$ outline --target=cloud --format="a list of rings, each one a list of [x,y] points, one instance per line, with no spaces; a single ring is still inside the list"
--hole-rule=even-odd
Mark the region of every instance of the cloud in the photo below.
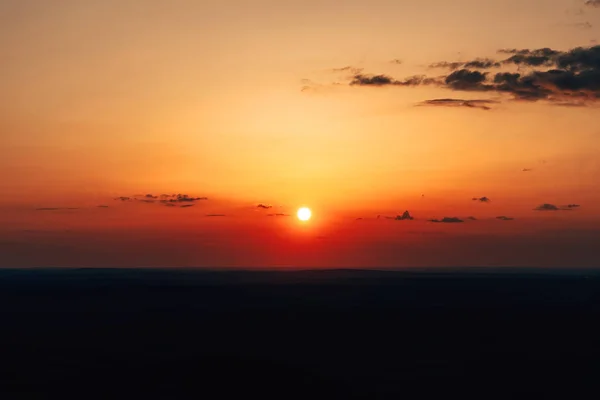
[[[350,66],[345,66],[347,67],[338,68],[334,68],[330,71],[333,72],[349,72],[353,74],[360,74],[363,70],[363,68],[359,68]]]
[[[593,26],[590,22],[586,21],[587,22],[582,22],[570,24],[570,26],[581,29],[585,29],[585,30],[593,28]]]
[[[591,7],[600,8],[600,0],[587,0],[584,4]]]
[[[107,205],[98,205],[97,208],[109,208],[109,206]]]
[[[505,64],[510,64],[532,66],[549,66],[553,64],[561,52],[559,51],[548,48],[542,48],[540,49],[521,49],[501,50],[507,54],[513,54],[509,57],[501,62]]]
[[[480,91],[489,90],[490,86],[484,84],[487,78],[488,72],[473,71],[466,69],[461,69],[451,73],[451,74],[446,77],[444,81],[447,87],[455,90],[468,91]]]
[[[583,106],[600,100],[600,45],[589,47],[578,47],[565,51],[555,50],[550,48],[528,49],[502,49],[497,52],[509,57],[499,61],[488,59],[478,59],[463,63],[440,62],[431,66],[453,69],[451,73],[440,77],[430,77],[419,75],[400,80],[386,74],[355,74],[349,81],[349,86],[369,86],[376,87],[393,86],[397,87],[435,85],[454,91],[463,91],[490,92],[512,96],[513,100],[530,101],[545,101],[562,106]],[[494,73],[477,70],[498,63],[508,68],[514,66],[518,67],[518,71],[506,71]],[[447,102],[443,105],[449,105],[457,102]],[[526,67],[526,72],[520,69]]]
[[[578,204],[569,204],[565,207],[568,208],[578,208],[581,206]]]
[[[131,197],[121,196],[116,198],[115,199],[115,200],[122,201],[131,201],[132,199]]]
[[[522,172],[530,172],[534,170],[531,168],[524,168],[523,167]]]
[[[514,220],[514,218],[505,216],[499,216],[495,218],[501,220],[506,221],[510,221]]]
[[[76,207],[43,207],[39,208],[36,208],[36,211],[50,211],[69,210],[77,210],[80,208]]]
[[[206,217],[224,217],[227,215],[223,214],[207,214]]]
[[[477,198],[477,197],[472,198],[473,201],[478,201],[484,203],[488,203],[492,201],[488,198],[484,196],[484,197]]]
[[[435,219],[428,220],[431,222],[438,223],[460,223],[464,222],[464,221],[456,217],[445,217],[441,220]]]
[[[323,84],[315,82],[309,79],[302,79],[301,81],[302,83],[301,92],[322,92],[330,90],[334,87],[342,85],[338,82],[333,82],[332,84],[328,85]],[[352,77],[348,78],[351,79]]]
[[[409,212],[410,211],[405,211],[402,215],[398,215],[393,219],[398,220],[414,220],[414,217],[411,216]]]
[[[560,209],[560,208],[552,204],[545,203],[545,204],[538,205],[536,208],[533,209],[536,211],[559,211]]]
[[[475,221],[477,220],[477,218],[473,216],[470,216],[466,218],[473,221]]]
[[[290,214],[280,213],[277,213],[273,214],[267,214],[267,216],[272,217],[287,217],[291,216]]]
[[[186,205],[181,205],[180,208],[187,208],[192,207],[195,205],[193,204],[184,204]]]
[[[487,104],[493,104],[498,103],[497,101],[485,99],[475,99],[469,100],[450,98],[445,98],[441,99],[436,99],[426,100],[416,105],[423,106],[433,106],[456,107],[462,107],[478,109],[485,110],[487,111],[492,109]]]
[[[389,62],[393,64],[399,65],[403,64],[403,61],[399,59],[394,59]]]
[[[488,58],[479,58],[474,60],[465,62],[448,62],[444,61],[431,64],[428,68],[444,68],[452,70],[456,70],[460,68],[475,69],[483,69],[498,68],[502,66],[501,62]]]
[[[409,77],[402,81],[396,80],[387,75],[382,74],[376,75],[355,74],[350,83],[351,86],[411,86],[428,85],[438,83],[436,79],[432,78],[428,78],[424,75],[420,75]]]
[[[268,209],[272,208],[272,206],[271,205],[267,205],[260,203],[262,204],[258,204],[257,207],[257,208]]]

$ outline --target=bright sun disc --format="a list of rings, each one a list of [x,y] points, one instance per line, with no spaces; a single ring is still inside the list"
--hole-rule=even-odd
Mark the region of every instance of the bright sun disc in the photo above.
[[[298,219],[302,221],[308,221],[311,217],[311,211],[309,208],[303,207],[299,209],[298,208],[297,215]]]

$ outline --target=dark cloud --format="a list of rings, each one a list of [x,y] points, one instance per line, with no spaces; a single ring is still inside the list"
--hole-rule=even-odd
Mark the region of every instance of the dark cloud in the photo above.
[[[262,204],[258,204],[257,207],[257,208],[268,209],[272,208],[272,206],[271,205],[267,205],[260,203]]]
[[[469,100],[449,98],[445,98],[441,99],[437,99],[425,100],[417,105],[424,106],[432,106],[455,107],[463,107],[485,110],[487,111],[492,109],[488,105],[498,103],[497,101],[485,99],[477,99]]]
[[[109,208],[109,206],[107,205],[98,205],[97,208]]]
[[[583,106],[600,100],[600,45],[589,47],[579,47],[566,51],[555,50],[550,48],[530,49],[501,49],[498,53],[510,56],[504,60],[478,59],[470,62],[460,63],[441,62],[432,66],[454,69],[450,74],[440,77],[414,76],[402,80],[398,80],[388,75],[355,74],[348,83],[352,86],[408,86],[437,85],[454,91],[464,91],[493,92],[512,96],[514,100],[531,101],[547,101],[559,106]],[[527,71],[490,73],[477,70],[499,62],[506,66],[528,67]],[[457,102],[442,102],[434,105],[456,105]],[[484,105],[484,103],[463,103],[463,105]]]
[[[223,214],[207,214],[206,217],[224,217],[227,215]]]
[[[446,77],[444,81],[447,87],[455,90],[468,91],[478,91],[489,90],[491,86],[483,84],[485,83],[488,73],[487,72],[473,71],[466,69],[462,69],[453,72]]]
[[[431,222],[438,223],[460,223],[465,222],[459,218],[455,217],[445,217],[441,220],[435,219],[428,220]]]
[[[130,197],[122,196],[115,198],[115,200],[122,201],[137,201],[150,204],[157,203],[168,206],[174,206],[179,203],[184,203],[194,205],[189,203],[194,203],[198,201],[208,200],[208,197],[191,197],[186,194],[162,194],[158,195],[148,194],[143,195],[137,195]]]
[[[425,76],[415,76],[409,77],[402,81],[395,80],[387,75],[380,74],[378,75],[355,74],[350,83],[351,86],[410,86],[429,85],[437,83],[439,82],[433,78],[428,78]]]
[[[178,195],[174,195],[167,201],[172,202],[193,202],[197,201],[208,200],[208,198],[206,197],[191,197],[186,194],[176,194]]]
[[[414,218],[410,215],[409,211],[405,211],[402,215],[398,215],[393,219],[398,220],[414,220]]]
[[[505,50],[504,51],[512,56],[502,61],[505,64],[511,64],[529,66],[535,67],[552,65],[556,62],[556,58],[560,55],[560,51],[555,50],[549,48],[531,49],[513,49],[509,51]]]
[[[184,204],[186,205],[181,205],[180,208],[187,208],[192,207],[195,205],[193,204]]]
[[[277,213],[273,214],[267,214],[267,216],[274,217],[287,217],[291,216],[290,214],[280,213]]]
[[[399,59],[396,59],[389,61],[394,64],[399,65],[403,64],[403,61]]]
[[[584,4],[591,7],[600,8],[600,0],[587,0]]]
[[[505,216],[499,216],[495,218],[501,220],[506,221],[510,221],[514,220],[514,218]]]
[[[484,196],[484,197],[477,198],[477,197],[472,198],[473,201],[478,201],[484,203],[488,203],[492,201],[488,198]]]
[[[522,172],[530,172],[534,170],[531,168],[524,168],[523,167]]]
[[[473,216],[470,216],[466,218],[473,221],[475,221],[477,220],[477,218]]]
[[[538,205],[536,208],[533,209],[536,211],[559,211],[560,209],[560,208],[552,204],[545,203],[545,204]]]
[[[431,64],[429,67],[432,68],[444,68],[452,70],[456,70],[460,68],[475,69],[484,69],[497,68],[501,67],[501,63],[495,60],[487,58],[480,58],[465,62],[448,62],[444,61]]]
[[[578,204],[569,204],[565,207],[568,208],[578,208],[581,206]]]

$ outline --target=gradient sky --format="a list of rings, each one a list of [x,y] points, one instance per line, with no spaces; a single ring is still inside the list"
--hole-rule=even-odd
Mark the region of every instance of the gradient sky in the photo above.
[[[598,2],[582,0],[429,0],[316,1],[174,0],[4,0],[0,2],[0,90],[0,252],[0,266],[384,266],[459,265],[598,266],[600,258],[592,249],[600,237],[600,129],[597,106],[600,98],[600,6]],[[452,69],[430,67],[437,62],[466,62],[491,57],[499,65],[479,70],[486,82],[449,81]],[[167,207],[160,203],[114,201],[115,196],[183,193],[210,197],[189,208]],[[501,49],[545,49],[555,51],[540,64],[507,61],[515,52],[497,53]],[[293,214],[301,204],[312,207],[314,219],[302,225],[293,217],[266,217],[270,213]],[[520,81],[502,86],[493,78],[503,72],[520,73]],[[415,221],[376,220],[377,215],[393,216],[406,210],[415,215]],[[536,205],[582,205],[567,211],[534,211]],[[427,219],[459,216],[464,224],[434,224]],[[431,83],[405,84],[415,74],[435,79]],[[558,69],[569,78],[557,81],[545,72]],[[378,75],[390,80],[377,85],[368,79]],[[566,57],[579,57],[566,66],[559,63]],[[535,90],[523,87],[535,75]],[[257,209],[259,203],[274,205],[273,210]],[[493,201],[486,203],[471,200],[484,195]],[[78,208],[74,210],[41,210],[37,208]],[[510,216],[514,221],[497,220],[497,216]]]

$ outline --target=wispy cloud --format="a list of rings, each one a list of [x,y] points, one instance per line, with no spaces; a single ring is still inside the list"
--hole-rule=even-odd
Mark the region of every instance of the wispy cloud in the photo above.
[[[536,211],[559,211],[564,209],[558,207],[555,205],[547,203],[546,203],[539,205],[533,209]]]
[[[479,109],[487,111],[493,109],[488,105],[498,103],[497,101],[485,99],[470,99],[470,100],[450,98],[444,98],[440,99],[436,99],[426,100],[416,105],[421,106],[430,106],[453,107],[461,107],[475,109]]]
[[[440,220],[438,219],[433,219],[429,220],[430,222],[439,223],[463,223],[464,221],[459,218],[455,217],[444,217],[444,218]]]
[[[499,68],[503,65],[501,63],[495,60],[488,58],[479,58],[474,60],[465,62],[449,62],[445,61],[434,63],[429,65],[429,68],[443,68],[452,70],[456,70],[461,68],[474,69],[482,69]]]

